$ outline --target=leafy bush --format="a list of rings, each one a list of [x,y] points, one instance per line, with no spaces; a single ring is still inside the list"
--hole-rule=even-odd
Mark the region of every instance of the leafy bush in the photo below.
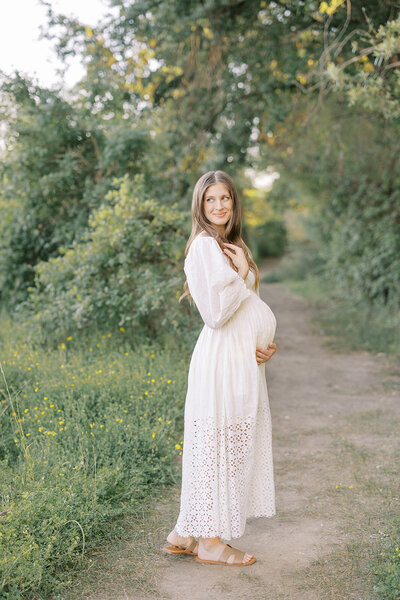
[[[387,124],[378,116],[372,120],[368,114],[341,106],[340,117],[335,102],[327,102],[302,136],[293,139],[294,149],[287,167],[274,185],[274,197],[288,204],[292,202],[307,209],[308,215],[304,223],[310,238],[318,247],[319,253],[325,264],[326,275],[343,296],[354,302],[366,301],[375,306],[387,306],[397,310],[400,305],[400,191],[399,163],[400,151],[398,123]]]
[[[93,206],[98,204],[98,197],[104,189],[104,182],[99,182],[97,193],[94,189],[97,162],[93,137],[101,147],[100,128],[88,130],[88,124],[79,116],[76,108],[54,90],[46,90],[17,74],[13,77],[4,77],[1,84],[1,103],[2,119],[6,120],[7,126],[4,130],[6,151],[0,165],[1,192],[2,196],[0,228],[0,298],[11,307],[26,299],[28,286],[32,285],[34,277],[33,265],[57,254],[60,244],[68,244],[86,227],[88,214]]]
[[[110,191],[106,197],[107,204],[96,209],[89,219],[89,227],[79,241],[75,241],[70,248],[61,248],[62,255],[36,265],[35,287],[29,288],[30,297],[23,307],[29,310],[33,320],[51,338],[62,339],[75,330],[97,325],[128,328],[135,340],[156,336],[160,340],[164,334],[176,334],[188,312],[178,301],[184,281],[183,266],[184,247],[188,234],[184,231],[188,216],[174,204],[169,206],[147,197],[142,175],[137,175],[133,181],[125,177],[116,182],[117,189]]]
[[[280,220],[272,220],[260,225],[259,225],[251,229],[251,236],[252,248],[254,248],[253,255],[256,261],[268,256],[282,256],[284,253],[287,246],[287,232],[284,222]]]
[[[368,181],[368,176],[358,176],[356,191],[351,193],[350,198],[346,198],[345,206],[341,208],[340,217],[334,216],[331,221],[332,227],[329,243],[321,248],[321,254],[326,260],[327,276],[332,278],[344,294],[356,301],[368,300],[372,304],[386,305],[394,308],[400,306],[400,223],[398,212],[400,194],[398,190],[389,193],[379,190],[380,186]],[[342,188],[337,191],[333,200],[337,203],[355,187],[355,181],[346,181]]]

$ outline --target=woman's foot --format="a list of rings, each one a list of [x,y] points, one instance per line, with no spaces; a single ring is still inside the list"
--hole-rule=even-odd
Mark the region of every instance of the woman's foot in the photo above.
[[[193,536],[183,537],[178,534],[174,528],[167,537],[167,540],[171,545],[184,550],[191,546],[195,539]],[[192,549],[191,547],[191,553],[197,555],[198,551],[198,543],[196,543]]]
[[[242,565],[253,564],[256,560],[253,554],[246,553],[223,542],[218,538],[208,539],[200,538],[199,543],[198,555],[196,560],[208,562],[212,564]]]

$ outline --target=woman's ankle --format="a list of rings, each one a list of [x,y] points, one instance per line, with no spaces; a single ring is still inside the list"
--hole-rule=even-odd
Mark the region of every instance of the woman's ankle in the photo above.
[[[221,542],[220,538],[221,537],[217,536],[211,538],[199,537],[199,544],[200,544],[205,548],[209,548],[220,544]]]

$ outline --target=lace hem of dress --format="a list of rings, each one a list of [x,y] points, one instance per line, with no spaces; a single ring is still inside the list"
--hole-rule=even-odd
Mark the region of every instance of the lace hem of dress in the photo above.
[[[271,427],[269,406],[261,402],[257,417],[251,415],[234,419],[228,419],[221,425],[212,417],[197,419],[185,424],[185,434],[182,459],[182,476],[181,509],[175,528],[178,534],[183,536],[220,537],[226,539],[237,538],[243,535],[247,519],[254,517],[272,517],[275,513],[275,497],[271,442]]]

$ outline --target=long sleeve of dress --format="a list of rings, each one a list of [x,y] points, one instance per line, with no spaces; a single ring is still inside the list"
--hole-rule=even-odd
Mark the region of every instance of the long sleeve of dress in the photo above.
[[[221,327],[230,319],[245,299],[250,296],[251,292],[242,278],[230,265],[228,259],[223,253],[217,242],[214,238],[206,236],[198,236],[192,243],[185,261],[184,270],[186,275],[190,293],[196,305],[205,324],[214,329]]]
[[[255,288],[255,276],[252,270],[249,269],[248,273],[244,281],[245,281],[246,286],[250,289],[254,290]]]

